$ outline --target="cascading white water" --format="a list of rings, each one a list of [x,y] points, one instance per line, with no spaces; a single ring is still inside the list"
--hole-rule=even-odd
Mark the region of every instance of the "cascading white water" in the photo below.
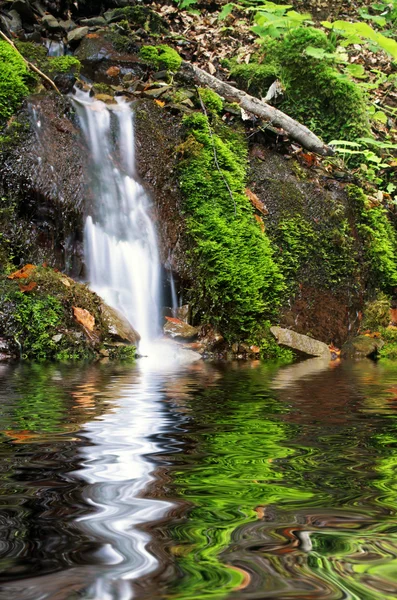
[[[160,283],[161,275],[155,228],[149,215],[150,201],[143,187],[136,179],[134,148],[134,130],[133,115],[130,105],[122,98],[117,98],[117,104],[109,106],[91,97],[88,92],[76,90],[75,102],[81,124],[92,154],[93,166],[90,184],[93,196],[92,206],[85,224],[85,252],[90,286],[109,304],[121,312],[141,335],[140,353],[147,353],[151,342],[159,333],[160,295]]]

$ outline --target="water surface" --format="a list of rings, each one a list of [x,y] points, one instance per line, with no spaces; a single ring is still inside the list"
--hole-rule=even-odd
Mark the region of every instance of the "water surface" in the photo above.
[[[89,366],[25,365],[0,367],[0,598],[68,600],[191,599],[374,599],[397,598],[397,366],[367,362],[331,364],[316,359],[288,367],[257,363],[201,364],[175,368],[155,368],[143,360],[136,366],[93,365]]]

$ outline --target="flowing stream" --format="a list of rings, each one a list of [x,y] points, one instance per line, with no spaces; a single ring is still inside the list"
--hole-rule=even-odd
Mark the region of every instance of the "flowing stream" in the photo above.
[[[123,98],[118,98],[117,104],[109,106],[97,100],[88,93],[77,90],[74,97],[82,128],[92,155],[92,166],[90,180],[91,199],[85,226],[85,252],[90,286],[109,304],[122,313],[141,335],[140,350],[143,354],[150,352],[150,344],[159,335],[160,293],[161,274],[155,229],[150,214],[150,201],[142,185],[137,180],[134,153],[135,146],[133,115],[130,105]]]

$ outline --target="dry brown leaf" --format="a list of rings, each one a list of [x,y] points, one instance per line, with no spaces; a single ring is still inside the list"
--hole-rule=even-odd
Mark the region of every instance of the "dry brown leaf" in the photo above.
[[[210,62],[208,62],[208,69],[210,74],[213,75],[216,73],[216,69],[214,65]]]
[[[37,283],[33,281],[26,285],[20,284],[19,283],[19,288],[21,292],[26,293],[30,292],[37,287]]]
[[[162,108],[163,107],[165,106],[165,102],[157,99],[154,100],[154,101],[158,106]]]
[[[265,215],[269,214],[266,208],[257,195],[248,188],[246,188],[245,191],[246,194],[254,208],[260,212],[261,214]]]
[[[60,279],[61,283],[67,287],[71,287],[71,284],[69,280],[65,277],[63,278]]]
[[[6,278],[11,279],[25,279],[29,277],[36,268],[36,266],[31,264],[27,264],[19,270],[13,273]]]
[[[73,306],[74,319],[86,329],[91,332],[94,330],[95,324],[95,318],[88,310]]]

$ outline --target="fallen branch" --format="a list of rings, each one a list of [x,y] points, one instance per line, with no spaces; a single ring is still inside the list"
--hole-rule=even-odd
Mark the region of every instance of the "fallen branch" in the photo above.
[[[0,34],[3,39],[8,42],[23,60],[28,67],[30,69],[37,73],[41,78],[48,82],[59,95],[62,95],[60,91],[54,82],[46,75],[32,63],[27,60],[19,51],[11,39],[9,39],[0,29]]]
[[[302,146],[308,150],[324,156],[334,155],[333,150],[328,146],[310,130],[300,123],[279,110],[264,102],[213,76],[196,66],[184,61],[182,67],[185,73],[193,75],[194,79],[198,84],[207,86],[229,101],[238,103],[243,110],[253,114],[259,118],[269,121],[273,125],[283,129],[288,135]]]

